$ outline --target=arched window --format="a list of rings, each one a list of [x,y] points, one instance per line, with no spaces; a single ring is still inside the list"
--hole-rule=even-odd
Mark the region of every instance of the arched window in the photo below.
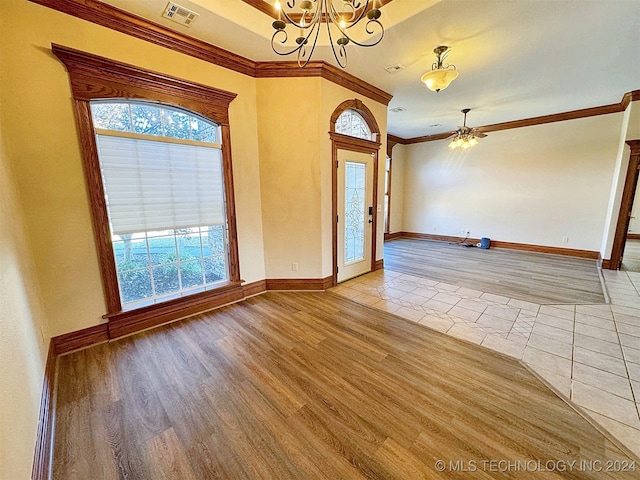
[[[162,104],[121,100],[90,102],[109,222],[121,302],[124,308],[159,302],[174,297],[205,290],[229,279],[223,170],[219,126],[191,112]]]
[[[100,269],[104,288],[110,339],[240,299],[244,294],[241,284],[234,197],[229,117],[229,106],[236,94],[53,44],[52,51],[64,64],[70,77]]]
[[[355,109],[348,109],[343,111],[337,119],[335,125],[335,132],[338,133],[362,139],[371,140],[372,132],[360,114]]]

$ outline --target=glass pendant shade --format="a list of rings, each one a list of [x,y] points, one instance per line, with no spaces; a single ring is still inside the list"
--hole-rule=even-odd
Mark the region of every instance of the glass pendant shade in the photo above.
[[[443,68],[432,70],[421,76],[421,81],[425,83],[428,88],[433,91],[438,92],[445,89],[450,85],[452,81],[458,77],[458,71],[450,68]]]

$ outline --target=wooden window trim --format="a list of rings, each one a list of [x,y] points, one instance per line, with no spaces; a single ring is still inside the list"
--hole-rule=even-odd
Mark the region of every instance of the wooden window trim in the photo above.
[[[166,321],[184,316],[185,312],[193,313],[198,307],[204,309],[220,302],[221,296],[225,299],[241,296],[240,273],[236,223],[228,107],[236,94],[151,71],[58,45],[52,43],[52,51],[64,64],[69,74],[83,161],[89,196],[93,227],[104,290],[107,312],[104,316],[110,321],[130,326],[132,321],[148,324]],[[90,100],[120,98],[131,100],[147,100],[179,107],[195,112],[220,125],[222,141],[226,210],[229,245],[229,264],[230,280],[218,288],[134,309],[123,311],[117,280],[117,274],[112,245],[97,148],[90,106]]]

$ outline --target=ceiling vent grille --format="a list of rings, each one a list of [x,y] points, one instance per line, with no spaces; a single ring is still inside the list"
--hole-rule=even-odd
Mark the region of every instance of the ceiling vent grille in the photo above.
[[[199,15],[199,14],[172,2],[169,2],[162,16],[169,19],[188,27],[192,24]]]
[[[403,107],[396,107],[389,110],[392,111],[390,112],[397,113],[402,112],[407,110]]]
[[[405,69],[405,67],[400,64],[394,64],[396,65],[391,65],[385,68],[386,71],[391,74],[397,73]]]

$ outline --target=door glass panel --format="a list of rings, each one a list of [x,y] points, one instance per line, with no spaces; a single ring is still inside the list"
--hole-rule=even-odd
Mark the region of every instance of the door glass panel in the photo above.
[[[365,256],[365,220],[366,164],[362,163],[346,161],[345,164],[345,219],[344,223],[345,227],[345,263],[349,263],[364,260]]]

